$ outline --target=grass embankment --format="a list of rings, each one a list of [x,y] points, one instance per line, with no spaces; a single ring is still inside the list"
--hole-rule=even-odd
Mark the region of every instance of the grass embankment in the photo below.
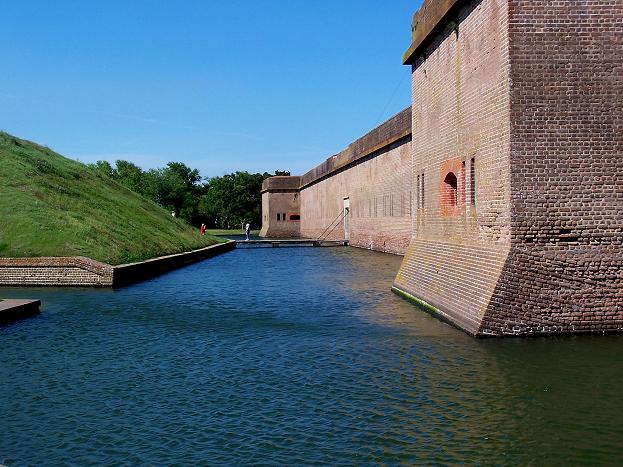
[[[0,257],[84,256],[111,264],[121,264],[204,247],[224,240],[207,235],[202,237],[199,232],[157,205],[82,164],[59,155],[48,148],[0,132]]]

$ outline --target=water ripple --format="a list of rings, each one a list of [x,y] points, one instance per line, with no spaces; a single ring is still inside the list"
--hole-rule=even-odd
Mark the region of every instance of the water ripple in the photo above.
[[[623,374],[621,336],[478,341],[421,312],[389,291],[400,258],[372,252],[343,248],[316,249],[257,249],[232,252],[144,283],[114,291],[81,289],[4,289],[6,297],[37,296],[45,303],[42,315],[0,328],[2,346],[0,373],[4,397],[0,398],[0,464],[11,466],[40,465],[238,465],[481,464],[616,463],[621,456],[623,422],[618,415]]]

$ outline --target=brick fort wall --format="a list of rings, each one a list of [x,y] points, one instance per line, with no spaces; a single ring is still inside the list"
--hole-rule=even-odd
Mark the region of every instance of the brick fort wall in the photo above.
[[[343,151],[330,157],[300,177],[273,177],[265,181],[262,192],[263,225],[260,235],[268,237],[298,237],[337,240],[348,238],[351,246],[366,248],[399,254],[403,254],[410,238],[413,195],[411,184],[411,109],[407,108],[354,142]],[[299,214],[300,220],[292,222],[289,217],[291,211]],[[349,210],[345,216],[345,197]],[[292,183],[298,183],[296,190],[292,191]],[[283,222],[283,212],[288,216],[287,220]]]
[[[259,235],[263,237],[284,238],[298,238],[300,234],[300,189],[299,191],[301,177],[295,176],[277,176],[264,180],[262,188],[262,228]]]
[[[412,43],[402,59],[411,69],[413,105],[299,178],[298,187],[285,198],[283,187],[264,191],[266,207],[287,205],[299,210],[300,222],[291,234],[317,238],[337,218],[331,239],[350,237],[350,245],[405,254],[393,289],[474,336],[527,335],[557,333],[623,331],[623,160],[622,154],[623,40],[623,1],[426,0],[413,18]],[[347,222],[339,218],[349,206]],[[271,234],[270,224],[263,232]]]
[[[413,180],[419,194],[412,238],[394,286],[472,335],[519,335],[570,332],[623,331],[623,284],[621,243],[623,235],[623,161],[621,151],[622,40],[621,2],[592,1],[572,2],[502,0],[426,1],[414,18],[414,41],[404,59],[412,65],[414,115]],[[425,25],[426,35],[416,30]]]
[[[412,180],[417,196],[413,233],[407,252],[395,281],[395,287],[416,297],[435,307],[441,315],[472,334],[476,334],[494,291],[510,247],[510,116],[507,5],[506,0],[490,0],[481,2],[469,2],[458,9],[429,42],[423,44],[412,66],[413,124],[413,165]],[[438,5],[434,2],[426,2],[421,12],[430,17]],[[456,186],[446,182],[456,179]]]
[[[512,88],[510,92],[511,112],[511,250],[491,305],[479,332],[486,334],[615,331],[623,329],[623,157],[623,117],[621,107],[623,92],[623,26],[621,1],[556,2],[541,0],[526,2],[511,0],[509,4],[509,27]]]

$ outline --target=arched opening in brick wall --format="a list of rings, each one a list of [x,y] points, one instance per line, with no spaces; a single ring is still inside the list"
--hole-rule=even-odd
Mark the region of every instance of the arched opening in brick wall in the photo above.
[[[456,175],[452,172],[449,172],[446,176],[442,187],[441,200],[441,204],[446,207],[457,206],[458,202],[458,183]]]

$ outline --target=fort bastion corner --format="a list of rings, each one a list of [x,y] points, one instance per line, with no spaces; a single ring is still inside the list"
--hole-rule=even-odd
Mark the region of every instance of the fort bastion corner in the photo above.
[[[474,336],[490,336],[623,331],[623,170],[620,96],[623,78],[619,65],[623,46],[615,38],[623,35],[620,9],[611,2],[562,2],[506,0],[426,0],[413,17],[412,42],[403,56],[403,63],[411,67],[412,105],[302,176],[268,178],[262,189],[263,236],[319,237],[336,218],[332,239],[350,239],[350,245],[404,255],[393,289]]]

